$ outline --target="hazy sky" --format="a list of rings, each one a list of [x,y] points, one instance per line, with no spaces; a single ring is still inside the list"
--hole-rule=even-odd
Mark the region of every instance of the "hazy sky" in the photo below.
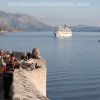
[[[37,17],[42,21],[50,25],[60,25],[64,24],[73,25],[82,24],[86,24],[94,26],[100,26],[100,0],[1,0],[0,5],[0,10],[3,11],[14,13],[24,13],[32,15]]]

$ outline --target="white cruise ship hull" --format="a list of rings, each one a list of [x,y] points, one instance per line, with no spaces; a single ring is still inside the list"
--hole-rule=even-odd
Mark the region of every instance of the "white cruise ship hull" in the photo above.
[[[63,32],[57,31],[54,33],[56,37],[71,37],[72,36],[72,32],[71,31],[69,32]]]

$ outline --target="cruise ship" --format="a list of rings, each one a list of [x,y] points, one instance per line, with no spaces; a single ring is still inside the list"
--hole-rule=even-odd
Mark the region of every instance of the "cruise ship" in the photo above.
[[[72,32],[70,28],[66,25],[62,26],[63,27],[60,26],[55,28],[54,33],[55,36],[58,37],[71,37],[72,36]]]

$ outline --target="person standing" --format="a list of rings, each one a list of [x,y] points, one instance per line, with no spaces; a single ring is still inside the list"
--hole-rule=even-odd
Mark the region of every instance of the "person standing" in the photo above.
[[[0,50],[0,93],[1,95],[2,83],[2,59],[1,61],[2,57],[1,48]]]
[[[8,60],[6,64],[6,71],[4,73],[4,98],[7,99],[11,99],[11,97],[9,95],[10,87],[12,83],[13,77],[14,68],[13,68],[11,60]]]

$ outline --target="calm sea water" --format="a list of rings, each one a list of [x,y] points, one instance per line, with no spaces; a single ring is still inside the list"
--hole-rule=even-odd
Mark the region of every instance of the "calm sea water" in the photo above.
[[[66,39],[59,39],[55,38],[52,32],[35,32],[33,33],[9,33],[2,36],[0,36],[0,48],[4,50],[10,50],[25,51],[30,51],[35,47],[37,47],[41,49],[42,56],[46,59],[47,63],[47,96],[52,100],[100,100],[100,42],[97,41],[100,39],[100,33],[73,33],[73,34],[72,38]]]

